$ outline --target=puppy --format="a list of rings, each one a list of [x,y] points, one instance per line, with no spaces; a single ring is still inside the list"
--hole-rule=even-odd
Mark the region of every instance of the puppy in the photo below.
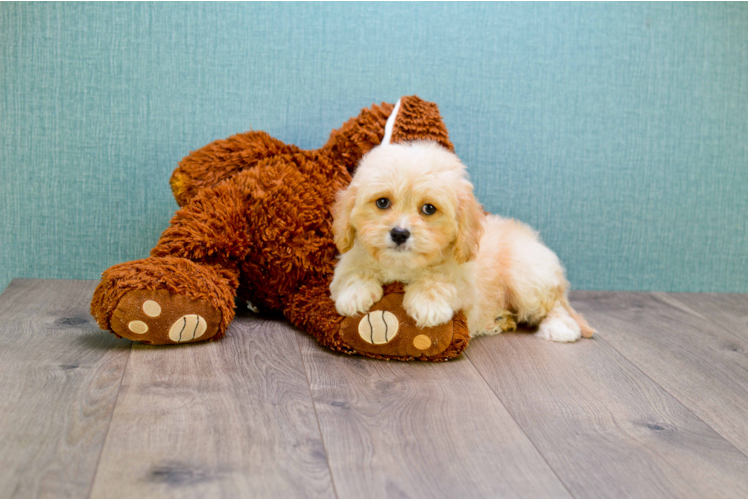
[[[404,308],[420,328],[447,323],[456,311],[464,310],[471,336],[494,334],[515,328],[518,321],[537,326],[539,335],[548,340],[571,342],[594,333],[582,316],[573,310],[567,300],[568,283],[558,257],[541,243],[536,233],[527,226],[513,220],[485,214],[475,197],[464,166],[454,154],[434,142],[385,144],[370,151],[362,160],[348,188],[340,193],[334,208],[333,230],[336,244],[341,254],[330,289],[339,314],[349,316],[366,312],[383,294],[382,285],[396,281],[405,283]]]

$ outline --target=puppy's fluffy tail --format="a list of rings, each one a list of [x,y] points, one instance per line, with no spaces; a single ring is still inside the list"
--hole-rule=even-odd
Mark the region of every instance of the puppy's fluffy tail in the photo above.
[[[569,303],[567,298],[563,297],[561,301],[563,306],[569,314],[575,321],[579,325],[582,337],[586,338],[590,338],[596,333],[596,330],[592,328],[584,317],[579,313],[574,310]]]

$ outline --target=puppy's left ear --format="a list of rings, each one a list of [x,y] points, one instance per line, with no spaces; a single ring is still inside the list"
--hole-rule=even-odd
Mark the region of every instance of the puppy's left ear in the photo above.
[[[347,252],[353,247],[355,234],[355,230],[350,221],[356,198],[356,188],[350,185],[348,188],[338,193],[336,202],[333,208],[333,216],[334,218],[332,227],[335,243],[341,254]]]
[[[482,206],[478,202],[473,193],[472,185],[466,182],[464,187],[458,192],[457,207],[457,235],[454,245],[454,256],[458,263],[466,263],[476,258],[479,250],[479,243],[484,231],[483,224],[485,217]]]

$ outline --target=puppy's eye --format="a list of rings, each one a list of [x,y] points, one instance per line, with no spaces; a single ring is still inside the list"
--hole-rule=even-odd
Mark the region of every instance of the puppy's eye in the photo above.
[[[424,204],[421,210],[426,215],[431,215],[435,213],[436,211],[436,207],[430,204]]]
[[[378,208],[383,209],[389,208],[390,204],[390,201],[386,198],[381,198],[376,200],[376,204]]]

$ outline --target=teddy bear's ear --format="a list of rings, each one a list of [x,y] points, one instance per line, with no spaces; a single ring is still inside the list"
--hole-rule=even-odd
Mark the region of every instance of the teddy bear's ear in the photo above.
[[[334,218],[332,227],[334,236],[334,240],[337,247],[341,254],[347,252],[353,247],[355,234],[355,230],[351,223],[351,215],[355,205],[356,195],[356,187],[350,186],[342,191],[338,192],[336,202],[333,208],[333,216]]]
[[[453,153],[455,148],[449,139],[447,129],[440,114],[438,106],[434,103],[422,100],[417,95],[401,97],[391,132],[391,143],[397,143],[419,141],[432,141],[436,142]]]

